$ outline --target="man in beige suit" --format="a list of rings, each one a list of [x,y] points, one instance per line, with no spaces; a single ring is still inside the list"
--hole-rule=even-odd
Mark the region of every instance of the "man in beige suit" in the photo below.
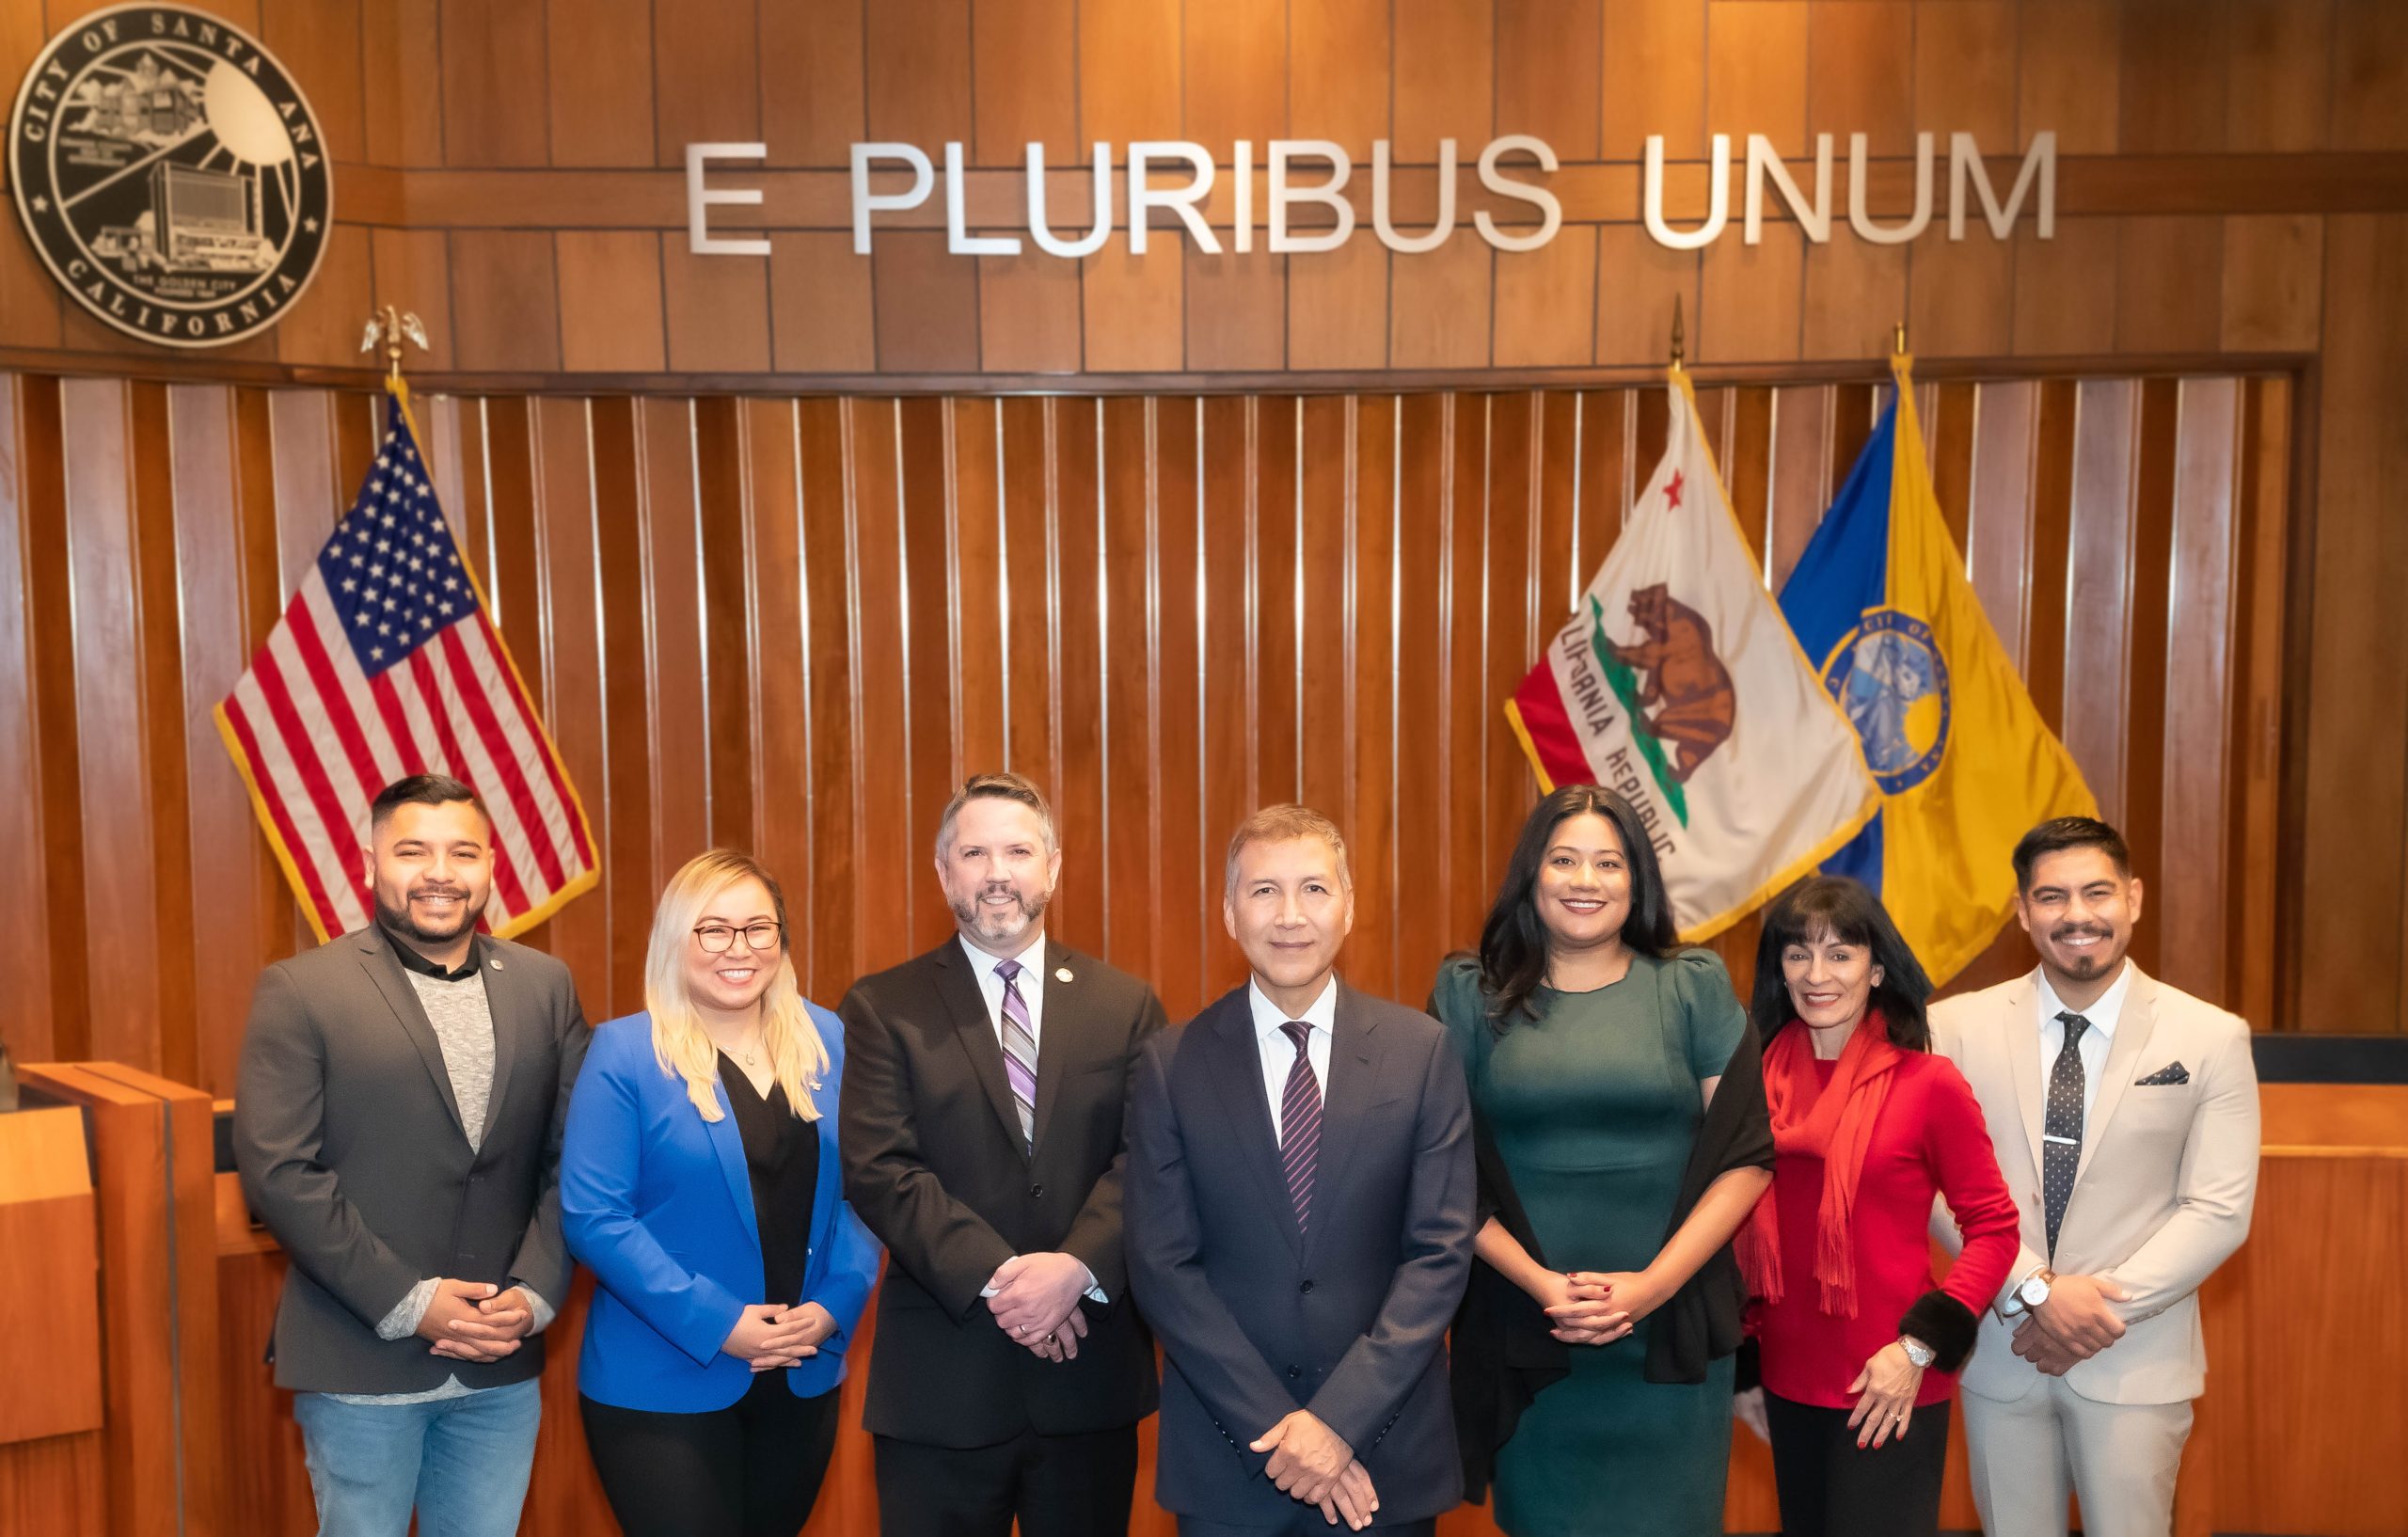
[[[2144,896],[2121,835],[2095,818],[2065,817],[2039,824],[2015,848],[2018,915],[2040,958],[2035,974],[1931,1006],[1934,1048],[1954,1060],[1974,1090],[2021,1218],[2021,1250],[1961,1378],[1974,1497],[1988,1537],[2065,1537],[2068,1491],[2079,1494],[2085,1537],[2163,1537],[2170,1531],[2176,1474],[2206,1370],[2196,1290],[2247,1235],[2258,1169],[2259,1113],[2249,1031],[2243,1021],[2146,975],[2125,959]],[[1957,1246],[1943,1206],[1934,1218],[1937,1236]]]

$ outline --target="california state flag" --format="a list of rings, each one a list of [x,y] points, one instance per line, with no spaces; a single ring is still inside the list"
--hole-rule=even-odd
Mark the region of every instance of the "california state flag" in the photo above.
[[[1634,804],[1660,860],[1682,940],[1694,943],[1724,929],[1843,846],[1877,811],[1879,800],[1853,731],[1808,664],[1763,580],[1727,502],[1686,375],[1676,372],[1669,385],[1671,414],[1667,451],[1576,611],[1504,707],[1544,787],[1589,782],[1614,788]]]

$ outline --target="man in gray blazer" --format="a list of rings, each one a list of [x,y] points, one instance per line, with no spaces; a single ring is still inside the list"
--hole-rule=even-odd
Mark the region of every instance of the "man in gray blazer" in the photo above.
[[[1133,1089],[1124,1219],[1132,1292],[1165,1352],[1155,1494],[1187,1537],[1325,1531],[1333,1516],[1352,1527],[1425,1534],[1461,1498],[1462,1478],[1447,1382],[1444,1335],[1468,1278],[1475,1203],[1468,1101],[1462,1068],[1434,1020],[1344,987],[1333,970],[1354,911],[1343,844],[1334,825],[1302,807],[1260,811],[1237,831],[1228,853],[1224,921],[1251,963],[1253,978],[1186,1024],[1148,1042]]]
[[[2016,848],[2017,911],[2040,958],[2035,974],[1931,1006],[1934,1048],[1953,1060],[1972,1087],[2022,1220],[2022,1252],[1989,1311],[1960,1383],[1973,1490],[1984,1529],[1994,1537],[2066,1537],[2068,1492],[2077,1494],[2088,1537],[2164,1537],[2171,1528],[2177,1470],[2207,1371],[2196,1290],[2247,1236],[2259,1159],[2259,1112],[2249,1029],[2241,1019],[2144,974],[2126,956],[2144,896],[2121,835],[2093,817],[2063,817],[2039,824]],[[1934,1229],[1952,1250],[1959,1244],[1942,1206]]]
[[[454,779],[421,774],[391,784],[372,801],[367,870],[377,923],[266,969],[257,988],[241,1059],[232,1139],[246,1197],[291,1259],[270,1350],[278,1385],[293,1389],[324,1537],[404,1537],[416,1508],[420,1537],[496,1537],[515,1531],[531,1469],[539,1414],[540,1333],[567,1291],[573,1267],[562,1237],[557,1182],[562,1118],[588,1035],[567,968],[544,953],[479,934],[474,927],[491,889],[493,824],[472,789]]]

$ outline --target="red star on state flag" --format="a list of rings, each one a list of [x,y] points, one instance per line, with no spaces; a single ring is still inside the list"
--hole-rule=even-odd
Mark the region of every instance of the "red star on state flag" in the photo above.
[[[1666,486],[1666,493],[1668,507],[1677,509],[1681,503],[1681,494],[1684,482],[1684,474],[1677,469]]]

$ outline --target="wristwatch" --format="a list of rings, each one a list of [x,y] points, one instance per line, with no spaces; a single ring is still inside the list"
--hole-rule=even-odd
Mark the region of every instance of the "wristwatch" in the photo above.
[[[1909,1336],[1901,1335],[1899,1342],[1912,1364],[1919,1369],[1929,1369],[1937,1359],[1937,1353],[1933,1348]]]
[[[2002,1310],[2010,1314],[2025,1312],[2046,1303],[2050,1295],[2055,1273],[2043,1266],[2024,1279],[2010,1294],[2010,1301],[2016,1306]]]

